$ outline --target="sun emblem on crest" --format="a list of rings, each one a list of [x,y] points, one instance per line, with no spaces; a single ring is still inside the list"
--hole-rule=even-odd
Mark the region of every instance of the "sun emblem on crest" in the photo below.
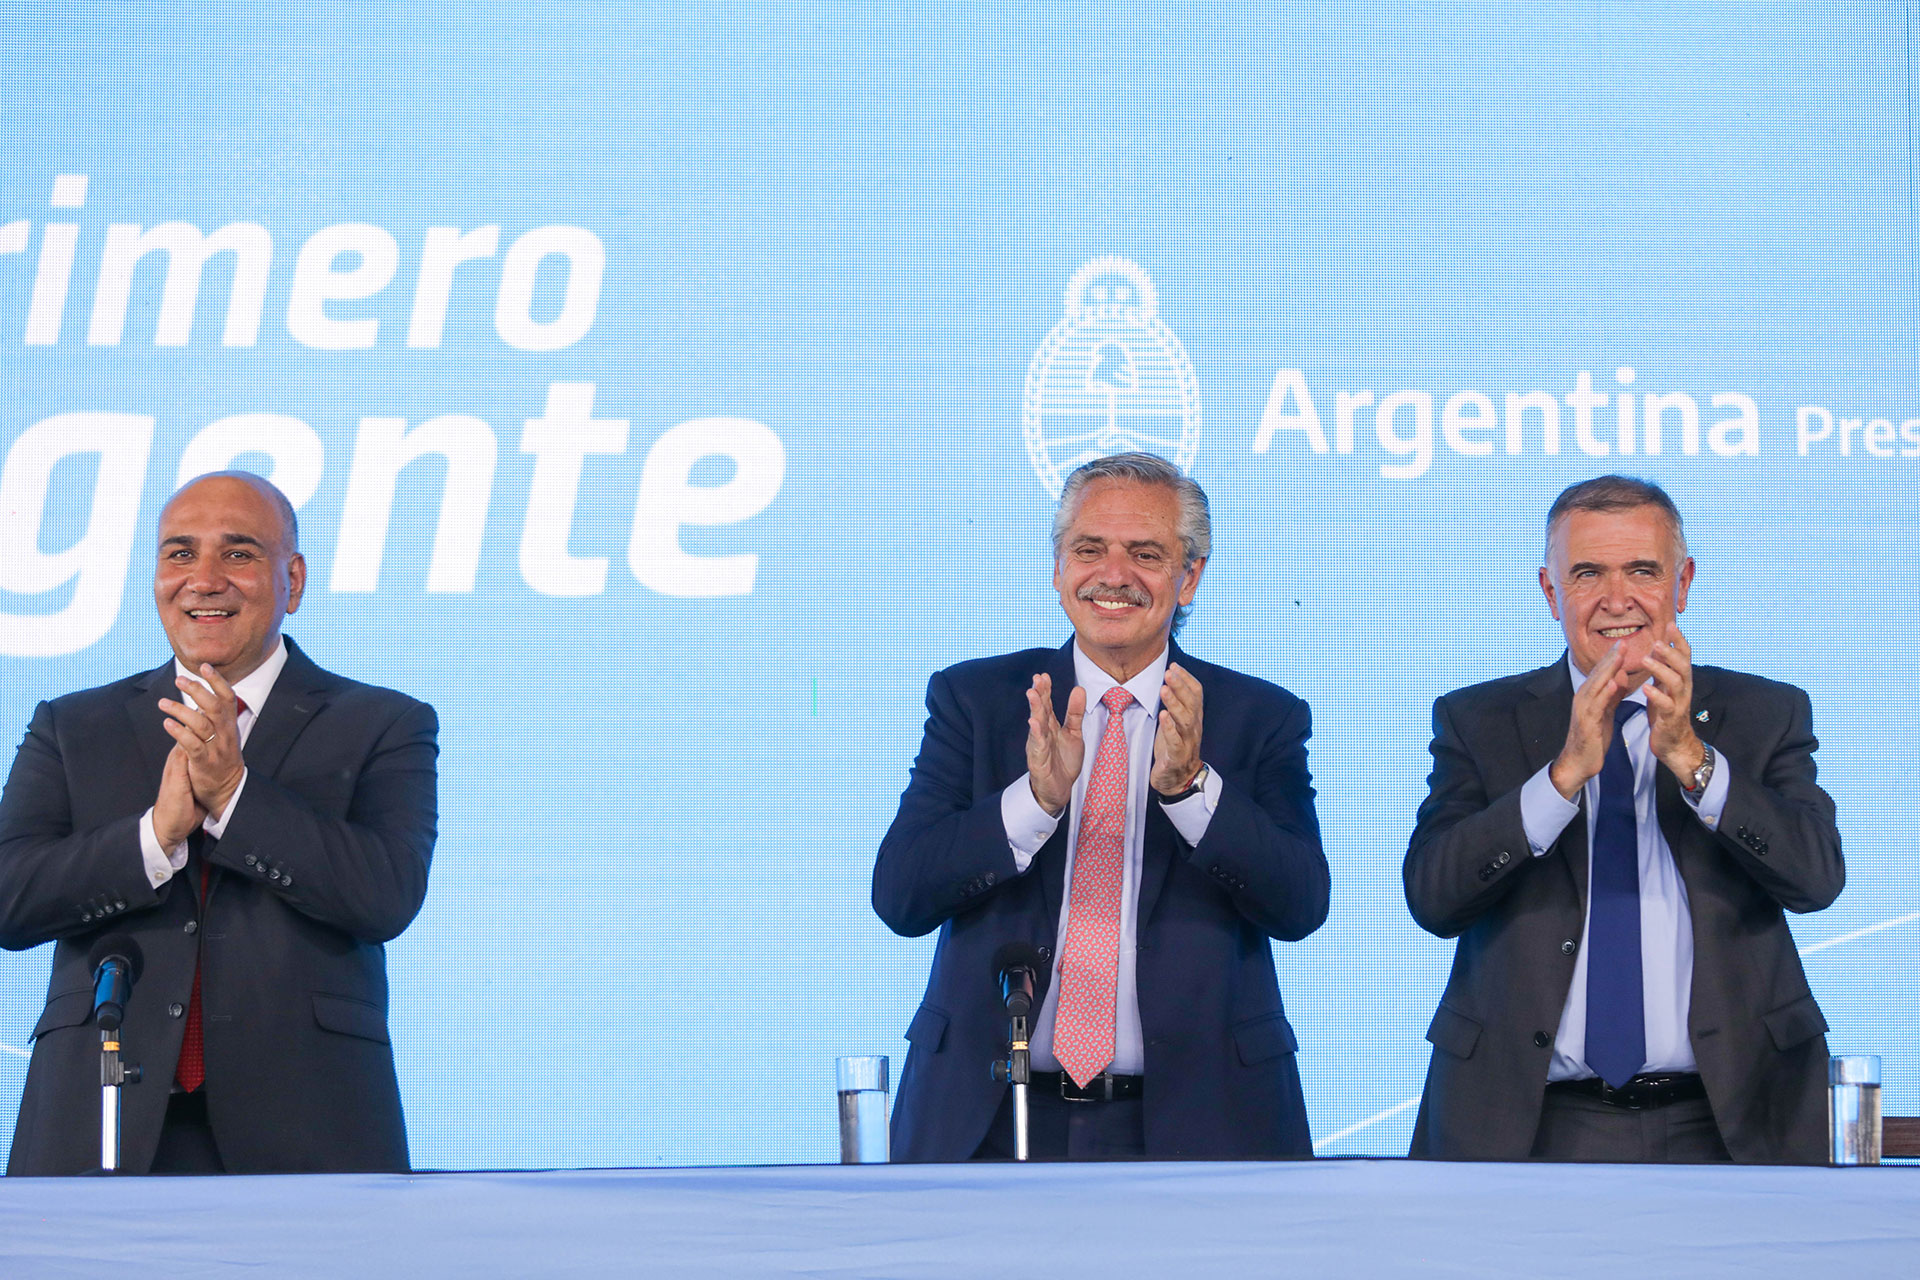
[[[1147,451],[1169,459],[1184,472],[1190,471],[1197,453],[1201,422],[1199,393],[1192,366],[1180,341],[1158,318],[1158,293],[1146,273],[1132,260],[1105,255],[1086,262],[1071,278],[1064,294],[1064,315],[1035,353],[1027,373],[1023,409],[1024,438],[1035,473],[1053,496],[1059,495],[1067,475],[1087,461],[1119,452]]]

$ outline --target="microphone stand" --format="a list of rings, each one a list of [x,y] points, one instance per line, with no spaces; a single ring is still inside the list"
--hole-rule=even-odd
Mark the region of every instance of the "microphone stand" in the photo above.
[[[117,1022],[113,1029],[101,1029],[101,1170],[107,1173],[118,1172],[120,1165],[121,1105],[122,1085],[139,1083],[142,1072],[140,1066],[127,1066],[121,1061]]]
[[[992,1063],[992,1074],[995,1081],[1012,1082],[1014,1108],[1015,1160],[1023,1162],[1029,1159],[1028,1092],[1030,1078],[1030,1057],[1028,1020],[1025,1013],[1010,1016],[1010,1050],[1008,1059]]]

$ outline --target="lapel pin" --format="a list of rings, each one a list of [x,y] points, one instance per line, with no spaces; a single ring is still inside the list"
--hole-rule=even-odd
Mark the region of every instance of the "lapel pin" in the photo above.
[[[1701,709],[1695,713],[1694,719],[1701,723],[1707,723],[1710,719],[1710,712],[1706,709]]]

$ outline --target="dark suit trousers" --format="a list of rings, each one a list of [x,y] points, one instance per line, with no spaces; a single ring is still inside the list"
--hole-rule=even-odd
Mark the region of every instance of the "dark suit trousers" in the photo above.
[[[1086,1161],[1139,1159],[1145,1156],[1143,1099],[1136,1098],[1112,1101],[1068,1101],[1054,1091],[1035,1085],[1029,1088],[1029,1159],[1036,1161]],[[1009,1087],[985,1139],[973,1156],[973,1160],[1011,1160],[1015,1158],[1013,1091]]]
[[[150,1171],[156,1174],[218,1174],[226,1172],[207,1115],[205,1088],[191,1093],[175,1092],[170,1094],[159,1143]]]
[[[1732,1161],[1713,1118],[1709,1101],[1697,1099],[1646,1110],[1632,1110],[1611,1105],[1592,1097],[1563,1094],[1549,1088],[1529,1159],[1589,1163],[1722,1163]]]

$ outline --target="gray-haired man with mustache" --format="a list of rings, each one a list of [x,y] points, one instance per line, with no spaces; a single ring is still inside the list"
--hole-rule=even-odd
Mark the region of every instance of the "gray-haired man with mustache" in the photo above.
[[[1053,582],[1075,631],[1068,644],[959,664],[931,678],[924,743],[874,869],[873,902],[883,921],[905,937],[941,930],[926,995],[906,1034],[911,1044],[894,1119],[894,1158],[938,1162],[1012,1155],[1011,1091],[989,1077],[989,1063],[1006,1054],[1008,1025],[994,980],[994,953],[1007,942],[1031,945],[1051,963],[1039,986],[1032,1044],[1031,1143],[1036,1158],[1275,1158],[1312,1152],[1291,1028],[1283,1011],[1268,940],[1305,938],[1325,920],[1330,889],[1305,753],[1311,718],[1304,702],[1272,684],[1188,657],[1172,640],[1193,601],[1211,550],[1206,495],[1172,465],[1149,454],[1124,454],[1087,463],[1067,480],[1055,518]]]

